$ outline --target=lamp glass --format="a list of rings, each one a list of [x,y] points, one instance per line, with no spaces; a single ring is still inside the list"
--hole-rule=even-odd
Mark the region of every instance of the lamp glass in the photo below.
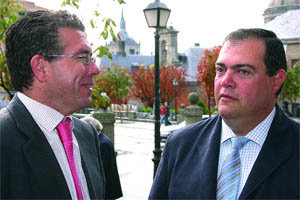
[[[157,27],[157,14],[158,10],[156,9],[144,9],[144,11],[145,17],[149,28],[150,26],[150,28],[153,27],[153,28]]]
[[[148,8],[144,9],[144,13],[148,26],[148,27],[153,28],[162,28],[166,27],[168,19],[170,14],[170,10],[169,9],[159,8],[155,8],[147,9]],[[158,22],[158,16],[160,16],[159,20],[159,24],[157,24]]]
[[[166,27],[168,19],[170,14],[170,10],[164,9],[160,9],[160,22],[159,26],[162,27]]]

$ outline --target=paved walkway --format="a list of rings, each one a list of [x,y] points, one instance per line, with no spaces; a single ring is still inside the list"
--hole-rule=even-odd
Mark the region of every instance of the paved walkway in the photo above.
[[[154,144],[154,123],[143,122],[139,122],[123,121],[123,124],[118,121],[115,124],[115,148],[118,154],[117,159],[118,168],[120,176],[123,193],[121,200],[147,200],[151,187],[153,179],[153,167],[154,165],[152,160],[153,156]],[[174,125],[165,127],[164,124],[161,128],[161,131],[178,128]]]

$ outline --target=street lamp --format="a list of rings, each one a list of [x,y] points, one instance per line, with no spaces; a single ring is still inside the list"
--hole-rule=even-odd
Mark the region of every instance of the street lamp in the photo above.
[[[159,85],[160,87],[159,78],[159,32],[160,28],[165,28],[170,14],[171,10],[167,8],[167,6],[159,1],[160,0],[155,0],[155,2],[149,4],[143,11],[149,28],[156,28],[155,35],[155,72],[154,77],[155,75],[154,90],[154,103],[155,107],[154,111],[155,117],[155,122],[154,139],[155,147],[153,152],[154,156],[152,160],[153,160],[154,164],[154,177],[161,157],[160,136],[160,102]]]
[[[177,123],[177,119],[176,108],[177,108],[176,103],[176,87],[178,84],[178,80],[175,78],[173,81],[174,89],[175,103],[175,120]]]

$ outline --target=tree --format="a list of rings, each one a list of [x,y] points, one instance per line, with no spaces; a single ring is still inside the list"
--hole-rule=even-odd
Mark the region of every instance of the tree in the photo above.
[[[13,87],[11,83],[9,72],[7,66],[6,58],[4,53],[5,39],[5,33],[10,25],[14,23],[20,16],[19,13],[22,12],[22,13],[26,12],[25,8],[14,0],[1,0],[0,13],[0,93],[1,91],[1,86],[9,96],[6,98],[11,99],[13,95],[12,95],[11,91],[13,91]],[[100,15],[98,11],[94,11],[94,16],[98,19],[96,20],[90,18],[90,23],[93,28],[98,28],[96,21],[101,21],[104,25],[103,29],[100,33],[100,38],[107,40],[110,35],[115,42],[119,35],[115,35],[113,28],[116,26],[115,22],[109,18],[104,18],[101,20],[97,20],[99,19]],[[104,46],[100,45],[94,51],[100,58],[104,55],[106,55],[111,59],[112,56],[108,49]],[[70,6],[74,7],[79,8],[79,2],[82,0],[62,0],[62,6]],[[126,2],[123,0],[118,0],[118,4],[123,4]]]
[[[198,81],[201,85],[205,92],[206,100],[209,116],[211,116],[211,100],[215,101],[214,100],[214,80],[216,73],[215,67],[215,63],[218,57],[219,53],[221,49],[221,46],[218,46],[211,50],[208,50],[208,49],[204,51],[204,54],[198,66],[198,72],[197,79]]]
[[[92,105],[95,107],[98,107],[97,99],[104,91],[110,98],[112,103],[118,104],[122,104],[127,102],[127,98],[129,94],[132,83],[131,77],[128,72],[128,68],[121,68],[118,66],[114,66],[111,68],[107,67],[103,67],[101,71],[95,78],[95,83],[93,87],[93,91],[92,95],[93,103]]]
[[[184,91],[184,84],[186,77],[186,70],[182,67],[170,66],[165,67],[160,67],[160,98],[162,102],[167,101],[171,103],[174,98],[175,89],[172,83],[175,78],[178,80],[178,84],[176,87],[176,95],[179,97]],[[138,98],[147,106],[153,107],[154,101],[154,66],[150,66],[146,67],[142,66],[136,71],[134,71],[132,75],[133,79],[133,83],[132,92],[133,96]]]
[[[184,67],[180,66],[179,67],[173,66],[170,66],[166,67],[161,67],[160,70],[160,98],[161,102],[165,102],[166,101],[170,103],[175,102],[175,86],[173,85],[173,81],[175,78],[178,82],[178,84],[176,87],[176,97],[176,105],[179,106],[178,100],[179,101],[180,100],[180,96],[185,92],[185,88],[184,88],[186,77],[186,71]]]
[[[91,18],[89,21],[92,28],[96,28],[98,29],[99,27],[97,22],[101,22],[104,24],[103,29],[100,33],[100,39],[103,38],[101,39],[107,40],[110,35],[112,39],[114,41],[115,41],[120,38],[119,34],[116,35],[113,29],[115,26],[116,28],[116,23],[110,18],[105,18],[107,17],[101,18],[101,17],[100,13],[96,10],[94,10],[94,18]],[[108,48],[106,46],[100,45],[93,51],[98,55],[99,58],[103,57],[103,55],[107,55],[109,59],[112,59],[112,55]],[[79,9],[80,7],[79,2],[80,4],[81,0],[62,0],[62,6],[70,6]],[[117,0],[119,4],[125,4],[125,1],[123,0]],[[114,1],[116,0],[112,0]]]
[[[133,81],[133,85],[131,89],[133,96],[138,98],[144,103],[146,107],[152,107],[154,102],[154,69],[155,68],[151,67],[140,66],[140,67],[137,71],[133,71],[132,76]]]
[[[11,92],[13,89],[10,79],[9,71],[8,71],[6,59],[4,50],[5,42],[5,33],[9,26],[15,22],[19,17],[19,12],[23,12],[24,8],[19,4],[15,2],[17,1],[7,0],[1,0],[0,13],[0,93],[1,91],[1,86],[8,95],[8,99],[10,100],[13,96]],[[6,98],[6,96],[3,97]]]
[[[292,108],[300,96],[300,61],[299,61],[291,68],[288,67],[286,74],[286,79],[284,84],[284,88],[285,96],[292,104]]]

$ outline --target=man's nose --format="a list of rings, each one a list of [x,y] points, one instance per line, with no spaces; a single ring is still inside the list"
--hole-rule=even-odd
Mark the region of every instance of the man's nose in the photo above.
[[[227,88],[229,87],[234,88],[235,86],[234,76],[234,72],[230,70],[227,70],[225,74],[222,76],[221,85],[223,87]]]
[[[90,63],[88,67],[89,73],[95,75],[96,75],[100,73],[100,69],[99,68],[96,64],[97,63],[91,62]]]

